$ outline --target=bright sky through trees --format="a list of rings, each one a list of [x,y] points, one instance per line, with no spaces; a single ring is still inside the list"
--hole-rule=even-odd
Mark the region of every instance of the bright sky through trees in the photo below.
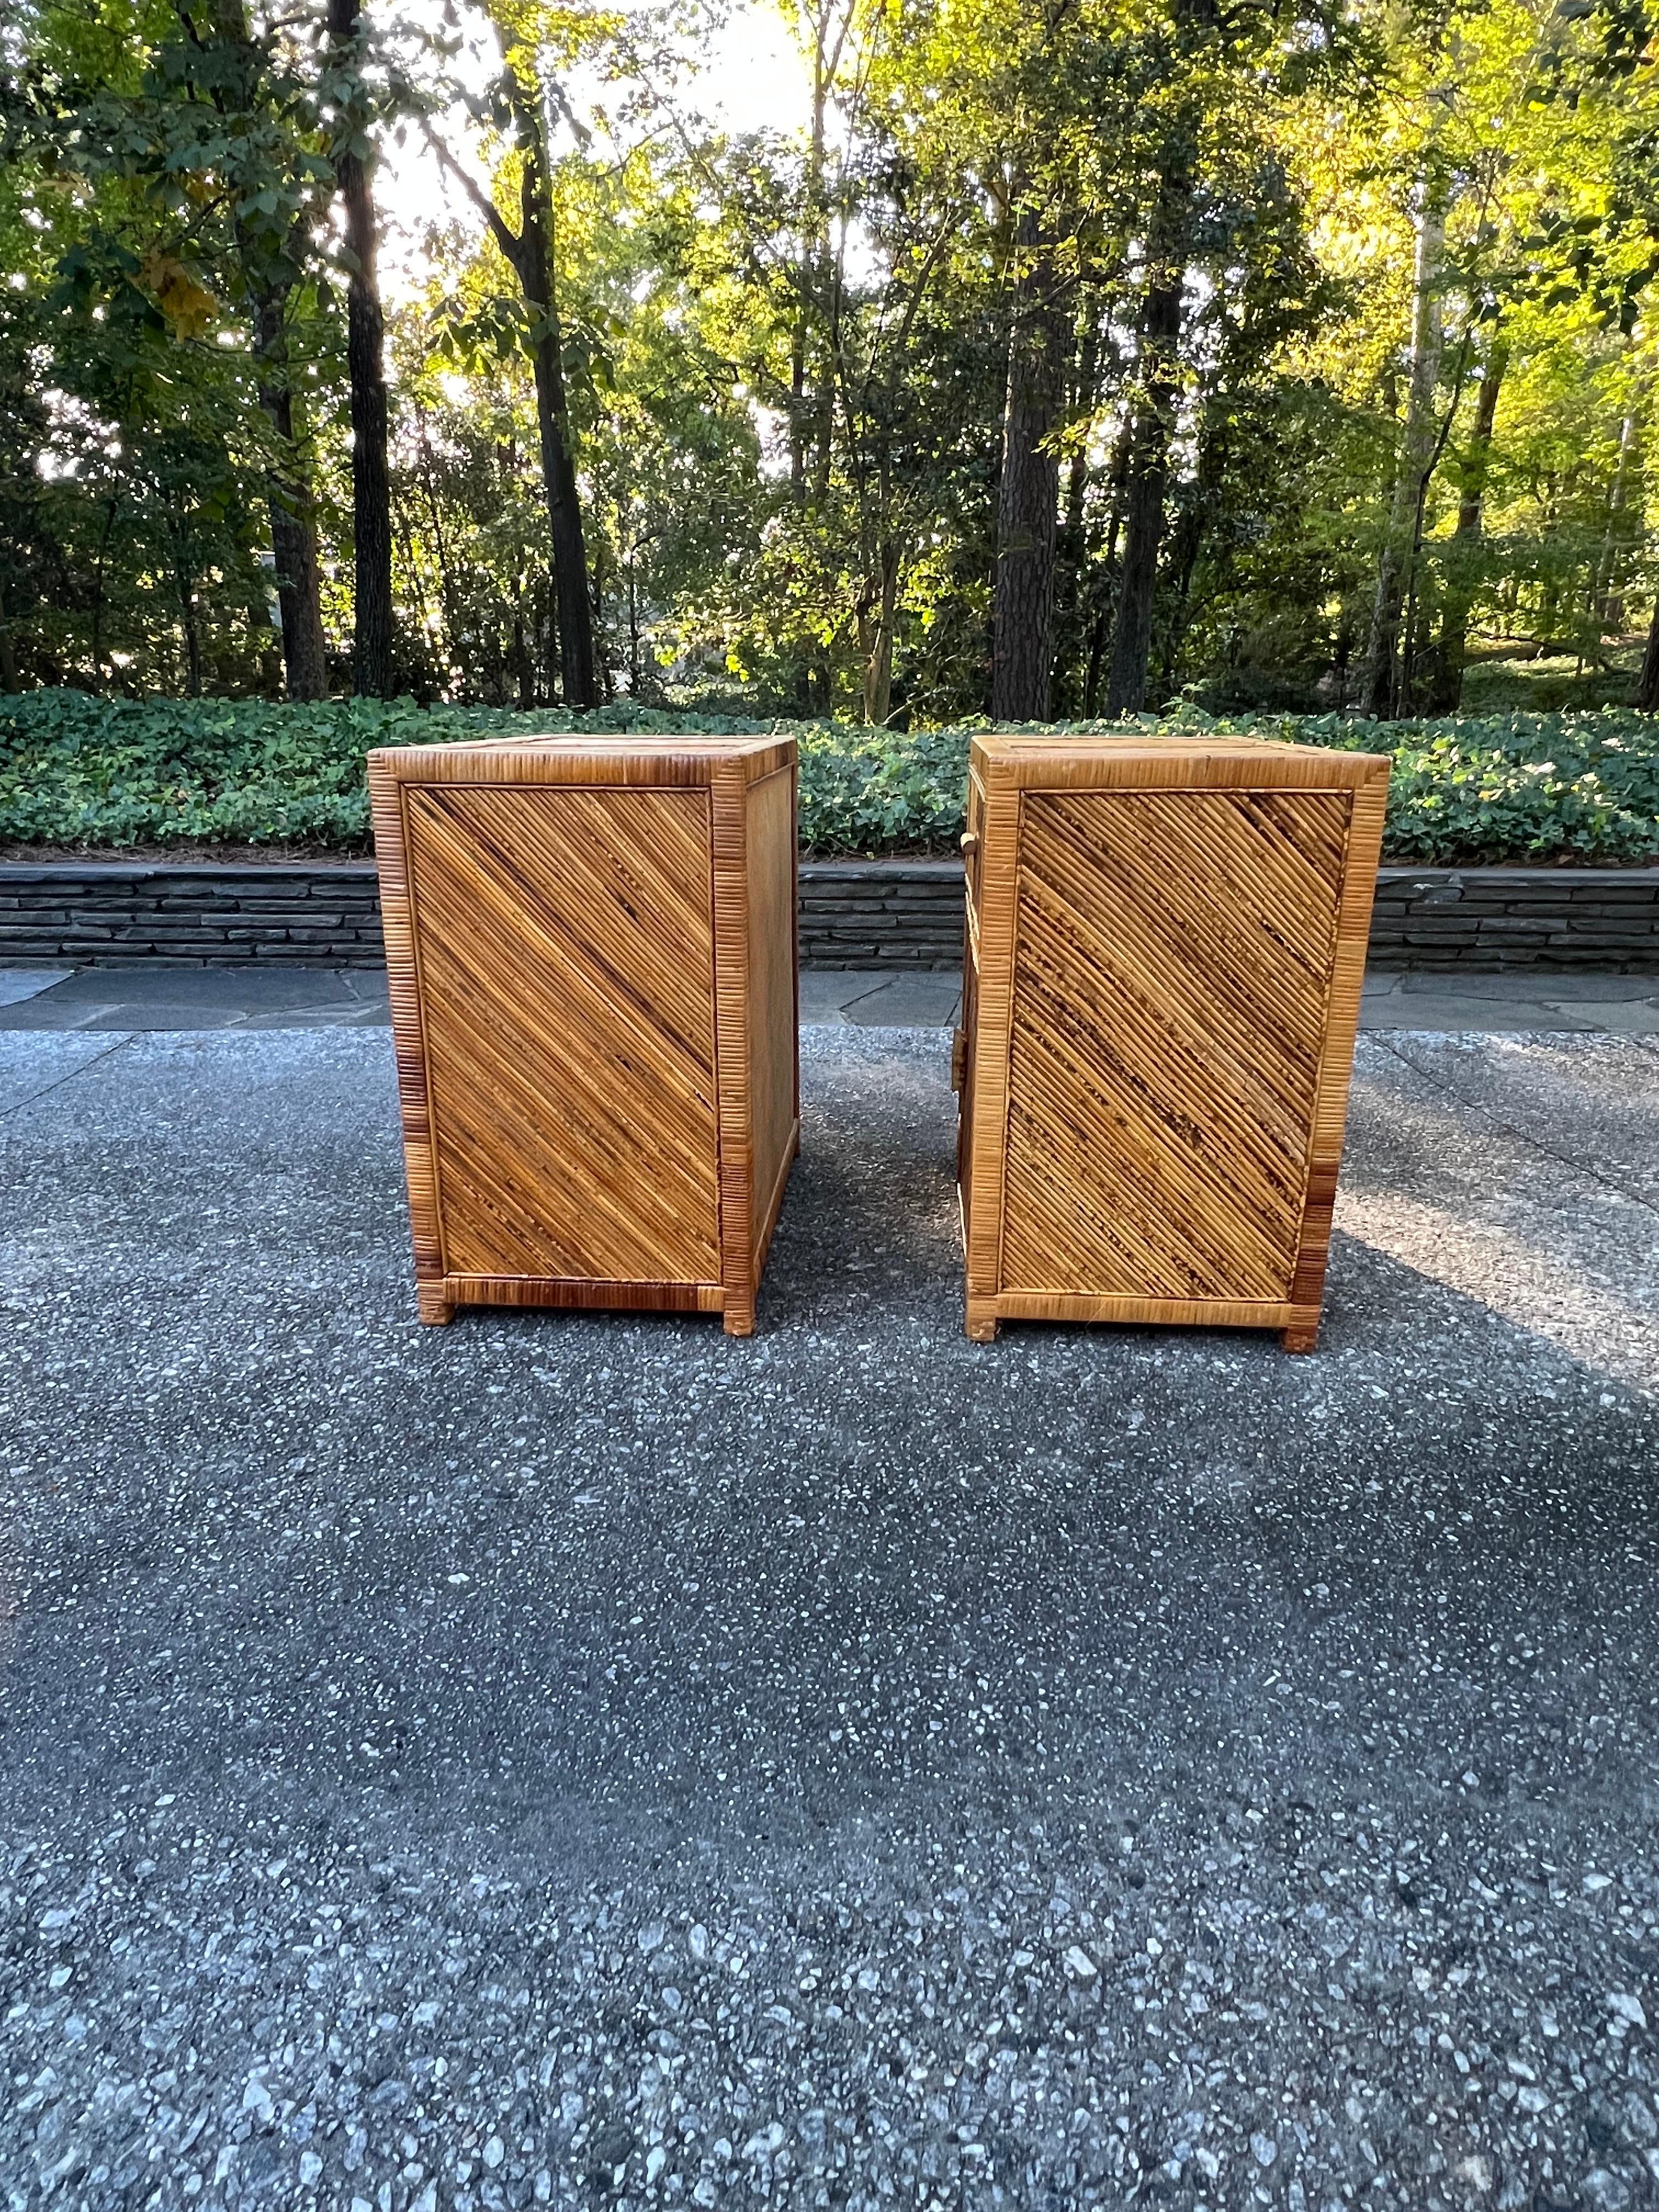
[[[1207,1],[751,0],[723,15],[694,0],[462,0],[414,15],[364,0],[20,0],[0,56],[0,684],[319,696],[352,687],[530,708],[632,700],[916,725],[1129,714],[1171,703],[1411,716],[1481,703],[1631,698],[1659,591],[1659,115],[1650,0],[1300,0],[1244,10]],[[1659,706],[1659,629],[1639,697]]]
[[[683,103],[717,130],[736,134],[763,129],[787,134],[805,131],[811,121],[811,82],[805,54],[775,0],[741,0],[711,37],[683,90]],[[430,226],[465,218],[465,201],[418,133],[387,145],[385,159],[387,246],[382,271],[389,299],[412,297],[427,278],[424,236]],[[488,36],[476,41],[465,70],[470,82],[481,83],[494,65]],[[592,72],[578,70],[570,82],[574,105],[585,106],[583,94],[603,94]],[[450,124],[459,138],[477,140],[459,114]]]

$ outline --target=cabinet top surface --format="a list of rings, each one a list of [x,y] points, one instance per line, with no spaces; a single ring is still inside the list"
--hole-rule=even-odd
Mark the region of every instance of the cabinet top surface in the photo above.
[[[793,764],[797,754],[796,740],[789,736],[721,736],[695,732],[653,734],[558,733],[374,749],[368,755],[371,775],[405,782],[526,783],[707,784],[718,770],[735,769],[747,783]]]
[[[1059,735],[1035,732],[984,732],[971,740],[971,762],[982,778],[996,783],[1054,788],[1144,785],[1294,785],[1353,787],[1387,777],[1391,762],[1382,756],[1245,738],[1201,733]]]

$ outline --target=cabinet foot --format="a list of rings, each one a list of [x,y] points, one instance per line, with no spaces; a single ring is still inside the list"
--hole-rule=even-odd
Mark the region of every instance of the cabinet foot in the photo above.
[[[971,1302],[968,1304],[965,1326],[968,1337],[976,1342],[988,1343],[995,1340],[999,1328],[999,1321],[994,1309]]]
[[[416,1291],[418,1318],[422,1324],[431,1326],[447,1325],[453,1321],[456,1310],[453,1303],[446,1298],[436,1285],[418,1285]]]
[[[755,1317],[752,1307],[745,1309],[727,1307],[724,1312],[723,1322],[725,1334],[736,1337],[747,1337],[754,1334]]]
[[[1313,1327],[1291,1328],[1284,1329],[1280,1334],[1281,1347],[1285,1352],[1294,1354],[1308,1354],[1317,1351],[1318,1327],[1316,1323]]]

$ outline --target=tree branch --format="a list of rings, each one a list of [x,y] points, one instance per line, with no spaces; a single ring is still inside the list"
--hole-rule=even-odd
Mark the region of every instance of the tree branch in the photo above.
[[[519,257],[524,240],[513,232],[488,194],[467,170],[466,171],[423,117],[422,125],[424,136],[447,173],[459,182],[486,222],[497,246],[516,273],[520,272]]]

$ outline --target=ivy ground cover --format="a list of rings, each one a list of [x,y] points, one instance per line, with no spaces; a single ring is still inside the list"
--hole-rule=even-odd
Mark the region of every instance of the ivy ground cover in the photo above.
[[[842,724],[733,720],[617,705],[587,715],[360,702],[291,705],[260,702],[112,700],[46,690],[0,699],[0,845],[94,850],[239,845],[365,852],[369,845],[364,757],[373,746],[568,729],[721,733],[792,731],[801,744],[801,842],[817,854],[900,854],[950,851],[960,830],[969,725],[902,733]],[[1386,724],[1313,717],[1243,716],[1215,720],[1191,711],[1133,725],[1058,724],[1055,732],[1081,734],[1117,727],[1226,732],[1390,754],[1394,765],[1385,856],[1418,864],[1631,865],[1659,860],[1659,722],[1626,710],[1583,714],[1516,714]]]

